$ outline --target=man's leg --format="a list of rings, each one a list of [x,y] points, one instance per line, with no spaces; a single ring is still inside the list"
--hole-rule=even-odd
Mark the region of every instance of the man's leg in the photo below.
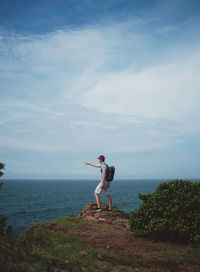
[[[99,195],[102,191],[101,186],[101,181],[97,186],[94,193],[97,205],[98,210],[100,207],[100,200]]]
[[[112,210],[112,199],[110,194],[107,194],[107,196],[109,204],[109,210]]]
[[[96,192],[94,193],[95,195],[97,206],[97,208],[100,208],[100,201],[99,194]]]

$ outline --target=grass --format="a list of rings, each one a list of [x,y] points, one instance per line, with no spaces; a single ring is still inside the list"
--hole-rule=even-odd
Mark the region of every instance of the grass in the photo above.
[[[161,252],[156,262],[146,265],[141,262],[141,260],[137,260],[124,256],[120,256],[110,251],[99,248],[93,248],[83,243],[75,236],[70,234],[66,234],[60,230],[67,228],[82,228],[88,224],[97,224],[74,217],[65,217],[52,221],[35,224],[26,231],[22,236],[4,235],[0,238],[0,271],[5,272],[34,272],[38,271],[45,272],[58,272],[67,271],[74,272],[79,271],[96,272],[100,271],[127,272],[132,271],[137,272],[153,272],[172,271],[171,268],[176,266],[178,262],[197,263],[199,260],[200,252],[200,248],[196,248],[188,247],[182,251],[170,252],[165,251]]]
[[[41,223],[33,225],[23,236],[8,239],[8,236],[4,236],[4,243],[0,242],[1,264],[4,272],[24,271],[28,271],[32,272],[37,271],[89,271],[93,272],[98,271],[135,271],[135,261],[122,258],[111,252],[100,249],[90,247],[81,242],[73,235],[57,233],[53,228],[54,226],[59,227],[67,226],[79,228],[88,223],[73,217],[68,217],[46,223]],[[5,260],[6,256],[9,256],[9,260]]]
[[[191,271],[193,271],[195,270],[195,272],[200,272],[200,247],[196,247],[188,246],[183,249],[178,249],[171,251],[166,250],[161,252],[160,251],[160,256],[157,260],[157,263],[160,263],[160,266],[164,267],[169,269],[169,271],[173,271],[174,268],[176,272],[177,271],[179,271],[179,267],[186,267],[184,266],[190,267]],[[175,268],[177,267],[177,270]],[[193,270],[192,269],[193,266]]]
[[[102,271],[102,267],[104,271],[109,271],[113,270],[113,268],[117,271],[132,271],[127,269],[126,265],[122,265],[116,266],[116,260],[119,265],[118,257],[111,253],[112,252],[107,252],[101,249],[94,249],[85,245],[78,240],[75,236],[71,235],[64,235],[58,234],[52,231],[46,230],[41,232],[39,231],[33,234],[34,235],[29,234],[23,238],[25,242],[30,241],[32,244],[31,256],[33,265],[36,262],[36,271],[38,271],[38,268],[44,271],[54,271],[55,268],[63,269],[65,271]],[[29,253],[28,256],[25,257],[30,257]]]

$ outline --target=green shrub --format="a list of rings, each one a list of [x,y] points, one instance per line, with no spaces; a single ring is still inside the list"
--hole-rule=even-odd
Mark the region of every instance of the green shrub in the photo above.
[[[7,229],[6,227],[6,220],[7,218],[2,216],[1,214],[0,216],[0,236],[6,234],[10,234],[12,231],[12,227],[10,226],[9,225]],[[5,169],[5,164],[1,162],[0,163],[0,170]],[[4,174],[1,170],[0,172],[0,177]],[[0,182],[0,188],[2,187],[3,183],[4,182]]]
[[[139,197],[143,202],[139,209],[135,210],[130,213],[130,227],[134,234],[141,237],[147,237],[159,240],[167,240],[186,243],[200,243],[200,182],[195,182],[180,180],[174,180],[162,183],[157,187],[156,191],[150,194],[139,194]]]

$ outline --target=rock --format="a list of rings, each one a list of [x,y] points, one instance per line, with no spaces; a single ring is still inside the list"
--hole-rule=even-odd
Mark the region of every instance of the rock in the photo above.
[[[113,205],[111,213],[108,209],[108,205],[101,203],[101,207],[102,211],[98,212],[95,211],[96,205],[96,203],[89,203],[84,207],[78,215],[78,217],[80,217],[87,220],[97,222],[109,224],[113,224],[120,225],[127,227],[129,226],[128,222],[129,216],[129,214],[119,210],[118,209],[118,208],[114,206]]]

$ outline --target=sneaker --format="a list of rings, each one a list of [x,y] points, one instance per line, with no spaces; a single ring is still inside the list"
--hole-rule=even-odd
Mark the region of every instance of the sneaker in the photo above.
[[[100,208],[96,208],[95,207],[94,212],[99,212],[103,210]]]

